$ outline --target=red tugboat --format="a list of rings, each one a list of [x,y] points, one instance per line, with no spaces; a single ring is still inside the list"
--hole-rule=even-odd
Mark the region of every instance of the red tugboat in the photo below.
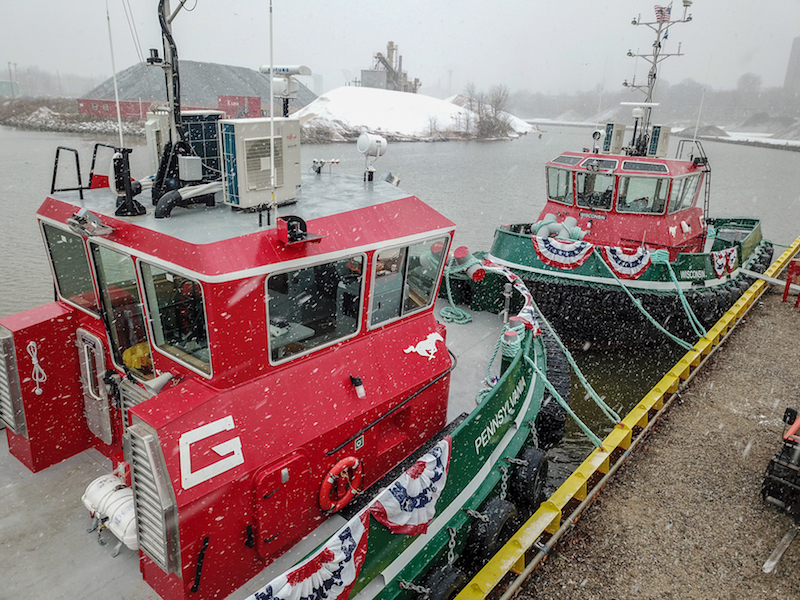
[[[507,275],[525,299],[523,309],[506,332],[500,378],[477,405],[448,422],[450,374],[455,364],[445,346],[446,332],[432,311],[451,246],[455,225],[417,198],[366,171],[363,179],[300,169],[299,123],[291,118],[226,120],[218,114],[181,114],[176,51],[163,0],[158,9],[164,32],[164,59],[150,57],[165,67],[172,108],[147,126],[168,136],[155,178],[141,182],[130,179],[127,148],[96,144],[88,184],[83,186],[76,151],[58,148],[51,192],[37,212],[55,283],[56,301],[0,320],[0,409],[11,454],[35,473],[92,447],[112,460],[116,472],[90,483],[82,500],[96,520],[139,554],[143,579],[164,599],[225,597],[271,565],[283,588],[324,590],[330,598],[363,591],[366,596],[400,597],[422,587],[432,597],[449,597],[538,504],[547,468],[538,442],[554,431],[537,425],[545,395],[547,358],[527,291],[516,276]],[[60,188],[59,157],[74,151],[78,185]],[[364,135],[358,144],[368,157],[382,154],[386,142]],[[95,168],[105,151],[113,152],[114,176],[100,176]],[[152,207],[147,208],[135,198],[142,188],[152,187]],[[311,552],[310,558],[283,576],[280,571]],[[499,267],[471,265],[473,276]]]
[[[662,45],[671,26],[692,20],[686,11],[692,2],[685,0],[683,19],[670,19],[671,7],[656,6],[656,21],[633,20],[633,25],[649,27],[655,34],[651,54],[632,54],[651,64],[646,85],[629,85],[645,93],[645,102],[633,103],[634,126],[629,143],[625,124],[609,123],[604,130],[594,131],[592,146],[576,152],[563,152],[546,164],[546,203],[536,222],[506,224],[497,229],[488,258],[520,274],[534,295],[545,317],[552,322],[561,337],[577,346],[587,343],[605,346],[645,345],[663,339],[664,329],[687,346],[686,339],[699,337],[723,315],[771,262],[773,247],[762,238],[760,220],[749,218],[710,218],[711,167],[700,141],[680,140],[673,158],[667,158],[671,129],[666,125],[652,125],[653,96],[659,63],[673,54],[665,53]]]

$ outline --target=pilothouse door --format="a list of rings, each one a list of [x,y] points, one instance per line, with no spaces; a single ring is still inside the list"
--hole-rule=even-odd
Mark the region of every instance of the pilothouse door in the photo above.
[[[82,329],[77,329],[77,342],[84,402],[84,414],[90,431],[106,444],[111,444],[113,439],[109,398],[104,380],[105,370],[104,346],[101,340],[96,336]]]

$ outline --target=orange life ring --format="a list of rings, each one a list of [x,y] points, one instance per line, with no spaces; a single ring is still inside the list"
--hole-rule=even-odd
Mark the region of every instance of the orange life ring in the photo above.
[[[346,506],[360,490],[362,479],[362,463],[357,458],[350,456],[339,461],[330,469],[324,478],[320,490],[319,503],[323,511],[333,513],[337,512]],[[340,480],[345,482],[346,488],[342,495]],[[335,499],[330,496],[334,491]]]

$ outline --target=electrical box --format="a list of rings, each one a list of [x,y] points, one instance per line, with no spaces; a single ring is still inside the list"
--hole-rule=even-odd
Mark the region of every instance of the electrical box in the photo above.
[[[239,208],[250,209],[273,204],[287,204],[296,200],[301,184],[300,147],[300,121],[292,118],[257,118],[253,119],[227,119],[219,121],[223,182],[223,202]],[[274,165],[274,178],[272,171]]]
[[[624,143],[624,139],[626,128],[624,124],[616,123],[608,123],[606,126],[605,136],[603,142],[603,146],[602,153],[617,155],[621,154]]]
[[[671,129],[669,126],[661,125],[653,125],[652,132],[648,145],[647,156],[658,158],[664,158],[667,156],[671,133]]]
[[[202,159],[197,156],[179,156],[178,158],[179,178],[185,182],[201,182],[203,175],[203,168]]]

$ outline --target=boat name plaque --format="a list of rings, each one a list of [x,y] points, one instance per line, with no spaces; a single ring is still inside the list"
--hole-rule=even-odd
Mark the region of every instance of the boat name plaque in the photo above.
[[[706,272],[700,268],[696,270],[686,270],[680,271],[680,277],[683,279],[704,279],[706,276]]]

